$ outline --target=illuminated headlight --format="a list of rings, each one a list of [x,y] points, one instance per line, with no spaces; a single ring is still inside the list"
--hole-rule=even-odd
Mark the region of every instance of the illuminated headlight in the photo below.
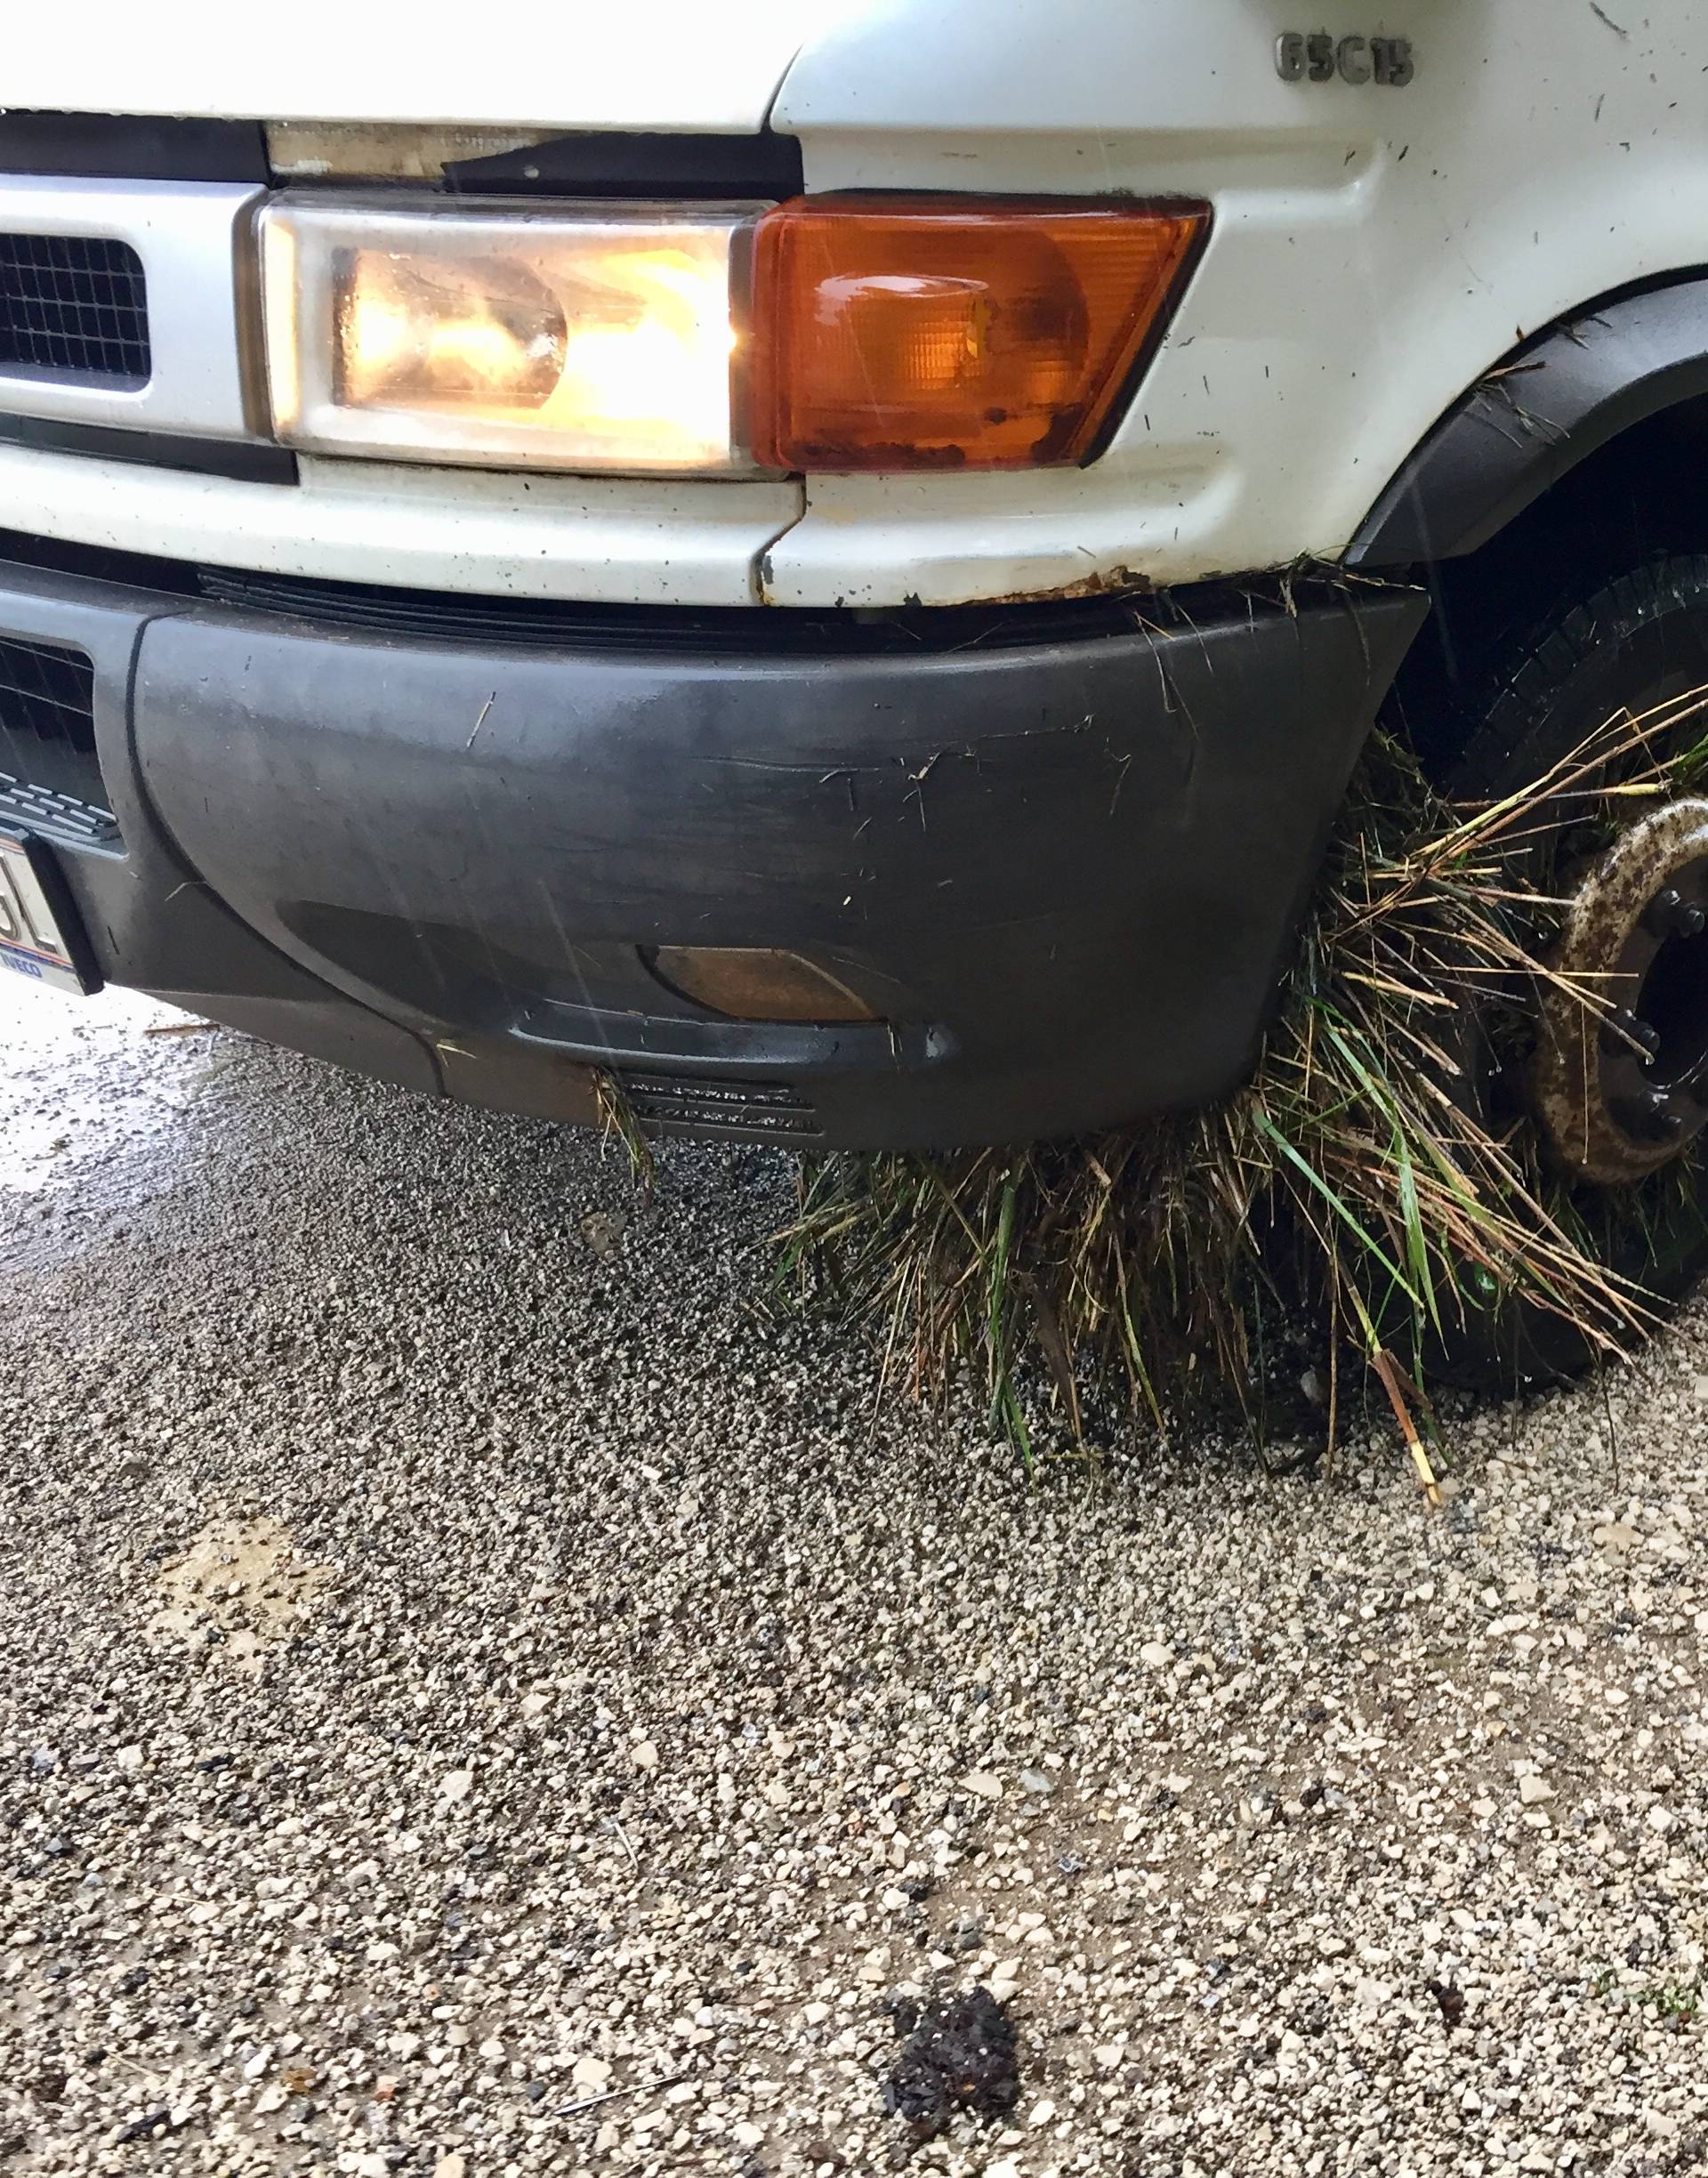
[[[738,472],[754,466],[732,390],[753,229],[764,206],[581,206],[569,214],[504,203],[399,208],[383,202],[333,204],[286,196],[274,200],[262,216],[262,260],[269,379],[276,434],[296,448],[382,456],[584,470]]]

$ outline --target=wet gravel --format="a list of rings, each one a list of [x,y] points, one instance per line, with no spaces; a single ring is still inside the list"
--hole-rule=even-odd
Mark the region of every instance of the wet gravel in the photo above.
[[[1227,1448],[1057,1461],[1030,1487],[971,1415],[872,1416],[869,1358],[816,1325],[768,1323],[765,1235],[787,1207],[787,1173],[758,1152],[673,1151],[650,1211],[597,1144],[531,1124],[426,1107],[222,1034],[145,1036],[173,1018],[131,1004],[84,1009],[0,993],[0,2172],[552,2173],[1302,2174],[1687,2171],[1708,2157],[1702,1651],[1708,1636],[1708,1319],[1695,1311],[1657,1353],[1597,1389],[1458,1420],[1453,1495],[1431,1515],[1377,1416],[1332,1478],[1270,1480]],[[932,2076],[971,2085],[920,2118]]]

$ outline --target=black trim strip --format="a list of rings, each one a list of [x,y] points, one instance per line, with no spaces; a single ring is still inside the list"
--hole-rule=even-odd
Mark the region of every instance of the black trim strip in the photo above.
[[[577,132],[511,151],[455,162],[444,167],[443,188],[454,194],[536,192],[600,198],[657,194],[686,198],[788,198],[804,188],[799,141],[769,132],[746,135],[649,132]],[[0,112],[0,173],[88,178],[267,183],[272,179],[262,122],[16,109]]]
[[[588,132],[568,134],[511,151],[446,165],[443,186],[452,193],[538,193],[611,198],[653,194],[679,198],[783,198],[801,193],[803,186],[802,150],[796,138],[767,133],[755,135]]]
[[[0,415],[0,442],[49,451],[218,475],[247,481],[294,486],[298,480],[296,458],[289,450],[272,445],[199,439],[37,417]]]
[[[834,609],[594,603],[426,591],[204,566],[196,569],[197,585],[209,602],[247,613],[261,612],[464,647],[496,644],[591,650],[670,652],[700,658],[889,655],[914,659],[934,653],[1022,647],[1132,632],[1137,625],[1173,625],[1176,609],[1165,599],[1086,599],[1027,605],[916,608],[874,613]]]
[[[0,112],[0,173],[116,179],[264,182],[270,179],[263,132],[260,122],[15,110]]]

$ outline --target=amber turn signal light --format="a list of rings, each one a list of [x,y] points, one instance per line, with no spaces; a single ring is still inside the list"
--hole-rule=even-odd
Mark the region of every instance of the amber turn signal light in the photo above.
[[[794,199],[763,217],[756,232],[752,435],[756,459],[769,467],[812,472],[1019,467],[1079,463],[1092,454],[1176,296],[1209,225],[1207,206],[1076,206],[1053,201],[845,196]]]

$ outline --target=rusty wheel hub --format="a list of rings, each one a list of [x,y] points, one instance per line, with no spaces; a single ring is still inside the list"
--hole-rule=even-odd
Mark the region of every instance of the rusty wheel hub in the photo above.
[[[1632,825],[1591,869],[1570,905],[1553,965],[1577,988],[1603,996],[1614,1010],[1603,1019],[1567,989],[1548,986],[1540,1003],[1541,1029],[1533,1084],[1537,1114],[1556,1155],[1569,1171],[1603,1183],[1633,1182],[1668,1163],[1708,1124],[1708,799],[1671,803]]]

